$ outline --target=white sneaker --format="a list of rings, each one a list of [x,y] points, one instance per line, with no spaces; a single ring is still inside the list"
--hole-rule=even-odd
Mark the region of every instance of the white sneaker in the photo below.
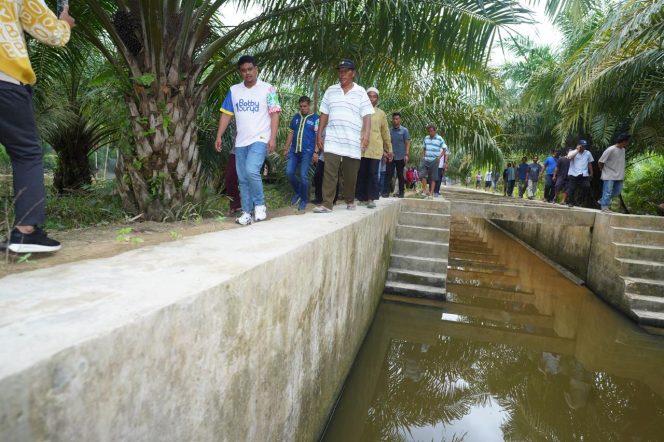
[[[263,221],[267,219],[266,206],[264,205],[258,205],[256,206],[255,207],[255,221]]]
[[[242,212],[241,216],[236,219],[235,222],[239,224],[244,226],[249,225],[252,223],[252,218],[250,213],[246,212]]]

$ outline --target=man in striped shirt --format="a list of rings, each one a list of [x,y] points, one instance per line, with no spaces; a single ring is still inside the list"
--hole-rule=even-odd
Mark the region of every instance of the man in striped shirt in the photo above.
[[[337,187],[339,170],[341,169],[344,179],[343,191],[348,211],[356,208],[354,203],[357,177],[361,159],[362,152],[366,150],[369,142],[369,135],[371,127],[371,116],[374,110],[364,88],[353,82],[356,72],[354,62],[345,58],[337,67],[339,83],[329,87],[325,92],[320,108],[320,121],[317,136],[316,154],[324,150],[325,158],[325,165],[323,185],[323,204],[314,209],[314,213],[328,213],[332,211],[333,202]]]
[[[438,179],[438,166],[441,158],[445,155],[446,145],[442,137],[437,134],[437,129],[435,125],[429,124],[427,128],[429,135],[424,140],[424,147],[423,156],[420,168],[421,170],[420,175],[424,190],[428,199],[432,199],[436,180]]]

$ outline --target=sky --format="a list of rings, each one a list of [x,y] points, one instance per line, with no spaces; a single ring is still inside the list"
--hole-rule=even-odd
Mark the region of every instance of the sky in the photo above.
[[[519,25],[514,27],[514,31],[522,35],[527,36],[539,45],[549,45],[555,48],[559,47],[562,41],[562,35],[553,25],[544,12],[544,2],[542,2],[536,7],[530,6],[526,0],[520,0],[520,4],[534,11],[533,18],[537,23],[528,25]],[[496,66],[508,61],[514,60],[510,54],[505,54],[497,44],[492,53],[490,64]]]

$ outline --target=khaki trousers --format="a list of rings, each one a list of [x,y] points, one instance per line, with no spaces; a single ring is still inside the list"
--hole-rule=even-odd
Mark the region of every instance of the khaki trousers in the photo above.
[[[323,206],[332,209],[337,187],[337,183],[339,179],[340,168],[343,175],[343,193],[344,199],[347,204],[353,204],[355,197],[355,193],[357,178],[361,160],[325,152],[325,165],[323,183]]]

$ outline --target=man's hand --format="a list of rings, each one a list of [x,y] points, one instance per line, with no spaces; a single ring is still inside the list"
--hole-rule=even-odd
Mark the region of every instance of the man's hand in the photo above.
[[[312,164],[317,164],[318,160],[319,162],[319,157],[318,153],[314,152],[313,156],[312,157]]]
[[[291,149],[286,148],[285,150],[284,148],[283,155],[284,159],[288,159],[289,154],[290,150]]]
[[[368,134],[364,134],[362,137],[361,142],[361,148],[363,152],[368,148],[369,140],[369,136]]]
[[[222,150],[222,140],[221,138],[217,138],[215,141],[215,149],[219,154]]]
[[[316,145],[320,151],[318,152],[323,151],[324,147],[324,141],[322,136],[318,135],[316,141]]]
[[[404,156],[404,162],[407,163],[408,161],[409,156],[407,152]]]
[[[64,21],[69,25],[70,29],[73,29],[76,25],[75,23],[75,19],[69,15],[69,7],[67,4],[63,9],[59,17],[60,20]]]
[[[271,138],[268,143],[267,146],[267,150],[268,154],[275,152],[276,148],[276,140]]]

